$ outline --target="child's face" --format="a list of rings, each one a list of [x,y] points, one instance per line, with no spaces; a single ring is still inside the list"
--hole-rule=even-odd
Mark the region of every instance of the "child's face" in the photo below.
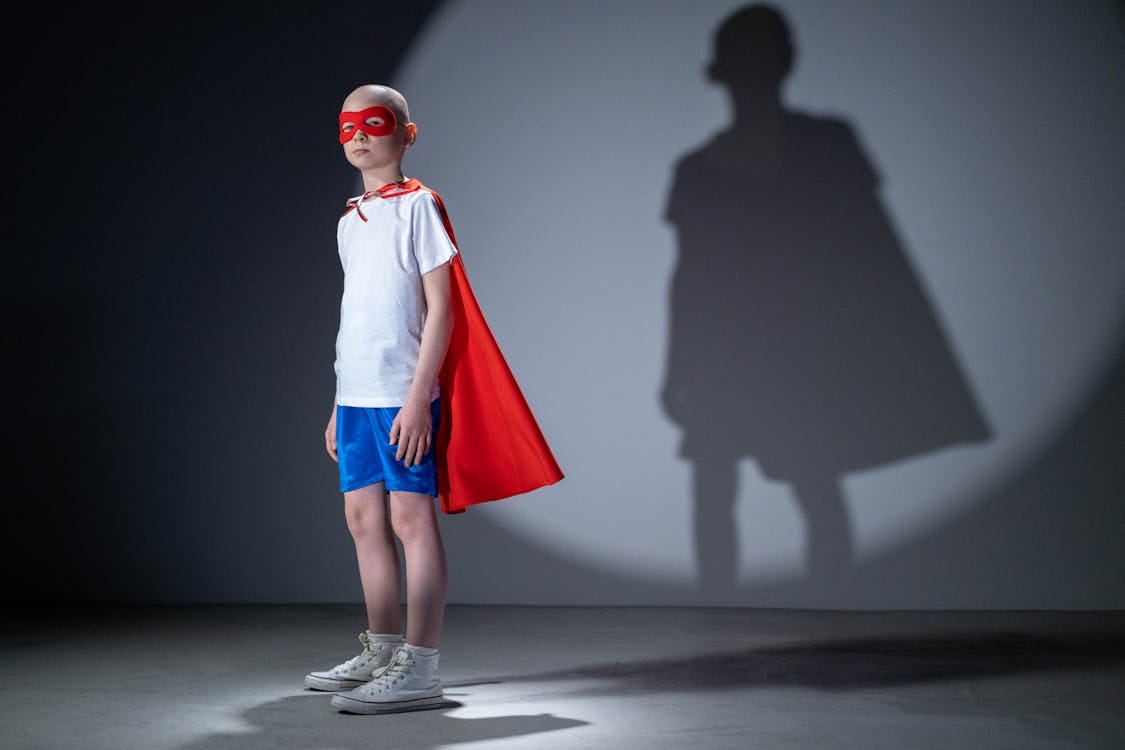
[[[401,158],[404,151],[413,142],[415,126],[411,123],[402,123],[398,121],[393,111],[384,105],[372,102],[361,102],[363,108],[347,109],[360,106],[347,100],[339,116],[339,138],[349,163],[361,170],[395,165]]]
[[[393,111],[387,107],[380,105],[375,105],[356,112],[341,112],[339,116],[340,133],[339,138],[341,144],[345,144],[354,137],[357,132],[364,132],[373,137],[379,137],[392,134],[397,129],[397,119]]]

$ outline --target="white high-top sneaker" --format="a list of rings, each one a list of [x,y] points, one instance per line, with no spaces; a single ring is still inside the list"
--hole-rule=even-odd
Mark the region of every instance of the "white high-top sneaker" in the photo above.
[[[371,681],[350,691],[337,693],[331,700],[333,706],[343,711],[362,714],[373,714],[408,711],[441,707],[444,703],[443,691],[438,672],[438,654],[425,656],[417,652],[408,643],[396,648],[391,663]]]
[[[364,646],[363,651],[351,659],[338,665],[327,671],[311,672],[305,676],[305,685],[309,688],[326,691],[347,690],[367,683],[390,663],[394,653],[394,649],[402,643],[401,637],[396,640],[384,640],[372,638],[367,631],[357,636]]]

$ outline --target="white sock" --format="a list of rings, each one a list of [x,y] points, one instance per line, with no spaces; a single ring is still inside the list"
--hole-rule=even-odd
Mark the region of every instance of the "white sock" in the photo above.
[[[378,642],[393,643],[401,643],[403,640],[403,636],[401,633],[397,634],[380,634],[374,633],[368,629],[366,632],[369,638]]]
[[[406,642],[404,642],[402,646],[417,656],[428,657],[438,656],[439,652],[439,648],[433,648],[420,646]]]

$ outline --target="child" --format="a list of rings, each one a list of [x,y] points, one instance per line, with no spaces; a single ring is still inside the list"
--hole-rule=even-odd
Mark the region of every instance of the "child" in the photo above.
[[[401,160],[418,135],[403,95],[387,86],[364,85],[346,97],[339,118],[339,136],[346,158],[362,175],[365,193],[349,200],[336,232],[345,278],[336,361],[337,388],[333,410],[325,434],[327,452],[338,463],[347,523],[355,544],[369,627],[359,635],[364,651],[328,671],[308,673],[304,683],[312,689],[338,691],[331,704],[344,711],[368,714],[435,708],[444,704],[438,664],[448,568],[432,498],[439,496],[445,513],[460,513],[473,504],[504,498],[558,481],[563,477],[479,310],[465,274],[448,217],[440,196],[402,173]],[[404,639],[400,619],[399,562],[394,536],[403,544],[407,584],[407,626]]]

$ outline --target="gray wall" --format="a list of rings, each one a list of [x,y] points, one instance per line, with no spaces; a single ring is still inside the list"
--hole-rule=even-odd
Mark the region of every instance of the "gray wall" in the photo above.
[[[362,80],[390,80],[407,93],[421,135],[404,166],[445,196],[478,297],[568,478],[556,486],[442,519],[451,565],[450,602],[687,604],[867,608],[1121,608],[1123,470],[1116,461],[1125,431],[1123,348],[1125,66],[1121,15],[1115,4],[778,3],[794,43],[794,68],[781,82],[782,128],[732,116],[731,93],[752,108],[768,98],[770,53],[724,56],[725,84],[706,80],[714,31],[737,3],[450,3],[395,20],[400,49],[306,14],[229,17],[201,10],[175,44],[124,27],[60,98],[84,103],[79,154],[39,141],[24,157],[29,176],[5,285],[15,363],[7,454],[19,499],[7,547],[36,566],[12,570],[9,589],[24,598],[165,601],[357,601],[360,591],[332,461],[321,451],[333,389],[332,356],[341,280],[332,232],[339,205],[356,187],[330,136],[339,97]],[[735,49],[770,49],[771,31],[754,25],[735,34]],[[142,75],[130,62],[138,52],[157,55],[164,66]],[[89,188],[67,194],[71,173]]]

